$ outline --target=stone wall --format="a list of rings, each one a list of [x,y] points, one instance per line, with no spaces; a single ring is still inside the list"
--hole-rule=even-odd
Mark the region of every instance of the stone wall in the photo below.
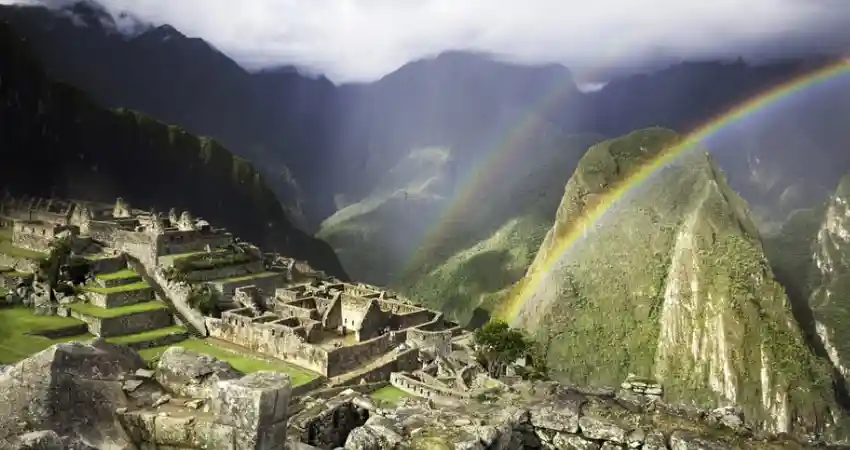
[[[390,324],[390,320],[391,315],[380,308],[377,301],[372,300],[363,314],[358,325],[354,327],[356,332],[356,338],[359,343],[379,336],[383,332],[384,328]]]
[[[38,264],[36,260],[29,258],[7,255],[0,252],[0,267],[12,269],[19,272],[36,272],[38,269]]]
[[[406,372],[415,370],[419,368],[421,364],[419,360],[419,353],[418,349],[409,349],[398,353],[396,357],[379,365],[371,366],[366,370],[360,371],[357,376],[350,379],[342,384],[350,387],[358,385],[363,382],[368,383],[384,382],[388,381],[393,373],[398,372]]]
[[[206,318],[206,327],[211,337],[227,341],[241,346],[261,354],[287,361],[322,375],[328,376],[328,352],[322,348],[309,344],[286,327],[263,323],[255,323],[252,318],[224,312],[221,319],[211,318]]]
[[[392,327],[398,329],[403,329],[425,324],[434,319],[437,313],[433,311],[422,309],[417,310],[419,311],[413,311],[406,313],[395,315],[392,320]]]
[[[150,301],[156,299],[152,288],[148,287],[146,288],[124,291],[110,292],[106,293],[87,291],[85,294],[91,304],[104,308],[112,308]]]
[[[233,242],[233,236],[229,233],[223,233],[198,230],[189,230],[183,231],[169,230],[164,234],[159,236],[157,243],[157,251],[159,256],[205,251],[207,246],[213,249],[229,245]]]
[[[95,274],[112,273],[124,269],[126,266],[126,260],[122,254],[118,254],[112,257],[108,257],[93,259],[87,259],[90,268]]]
[[[160,269],[154,266],[145,266],[142,262],[131,257],[127,257],[127,261],[130,267],[138,273],[151,286],[163,300],[171,304],[180,316],[190,322],[193,328],[203,336],[207,335],[205,318],[201,312],[190,307],[188,303],[188,299],[191,289],[189,285],[185,283],[174,282],[168,281]]]
[[[330,377],[339,375],[361,367],[375,359],[375,358],[388,352],[402,343],[406,340],[406,332],[391,332],[365,342],[343,347],[331,349],[327,351],[327,371],[325,375]]]
[[[103,318],[82,314],[71,309],[71,316],[85,322],[89,325],[89,332],[97,336],[105,338],[137,333],[154,329],[167,327],[173,324],[173,320],[170,312],[167,308],[149,311],[143,311],[130,314],[124,316]]]
[[[187,282],[204,282],[219,279],[238,277],[250,274],[263,273],[265,269],[262,261],[254,261],[252,262],[244,263],[209,269],[203,270],[195,270],[185,274]]]
[[[120,422],[140,449],[166,449],[170,450],[196,448],[223,450],[238,450],[251,449],[262,450],[283,449],[288,427],[287,419],[291,392],[290,380],[286,375],[275,372],[255,372],[240,379],[221,381],[213,385],[209,414],[168,415],[154,410],[123,411],[118,413]]]
[[[133,257],[139,260],[147,266],[154,266],[157,262],[156,245],[157,236],[142,232],[138,232],[121,229],[115,229],[109,243],[112,247]]]
[[[141,281],[141,277],[137,275],[123,278],[95,278],[95,282],[99,287],[104,288],[109,288],[121,286],[136,283]]]
[[[408,329],[407,338],[407,342],[411,345],[423,349],[431,349],[439,355],[446,355],[452,352],[452,344],[453,332],[451,329],[440,331],[426,331],[419,328]]]
[[[471,396],[467,393],[429,384],[416,379],[412,376],[401,372],[396,372],[391,374],[390,379],[391,384],[401,390],[412,395],[427,398],[445,397],[461,399],[466,399]]]
[[[112,244],[114,238],[114,233],[118,228],[115,223],[102,221],[92,221],[89,225],[88,235],[95,240]]]
[[[0,272],[0,288],[4,288],[8,290],[12,290],[16,288],[22,284],[30,284],[34,278],[34,274],[23,274],[12,276],[10,276],[4,273]]]

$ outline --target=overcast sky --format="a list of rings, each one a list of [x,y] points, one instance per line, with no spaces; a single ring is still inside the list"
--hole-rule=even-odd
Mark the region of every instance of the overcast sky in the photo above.
[[[850,0],[101,0],[111,11],[126,11],[157,24],[168,23],[188,35],[204,38],[249,69],[290,64],[308,67],[336,81],[365,81],[377,78],[410,61],[447,50],[475,50],[496,52],[519,62],[560,62],[575,70],[580,78],[594,79],[592,68],[635,64],[648,58],[666,57],[689,58],[776,55],[789,52],[834,52],[850,43]],[[40,0],[56,4],[62,0]],[[0,0],[2,4],[17,0]]]

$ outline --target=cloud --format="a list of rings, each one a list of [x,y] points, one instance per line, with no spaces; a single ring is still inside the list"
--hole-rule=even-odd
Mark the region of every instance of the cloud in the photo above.
[[[148,0],[100,0],[112,13],[127,12],[157,24],[168,23],[188,35],[204,38],[249,69],[294,63],[322,73],[337,81],[368,80],[377,78],[412,60],[449,50],[472,50],[494,52],[517,62],[538,63],[558,62],[587,73],[612,66],[635,65],[652,58],[752,57],[767,53],[780,54],[791,45],[795,52],[834,52],[850,44],[850,10],[847,0],[384,0]]]

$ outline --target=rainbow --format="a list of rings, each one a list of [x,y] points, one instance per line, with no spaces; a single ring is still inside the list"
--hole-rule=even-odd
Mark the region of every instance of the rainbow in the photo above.
[[[522,307],[532,294],[536,292],[545,277],[580,237],[584,230],[594,226],[615,201],[647,179],[660,168],[666,165],[689,149],[693,148],[725,127],[753,114],[777,101],[841,75],[850,74],[850,60],[846,59],[802,75],[792,80],[774,87],[741,103],[722,114],[716,116],[690,133],[674,146],[661,152],[603,195],[599,196],[594,204],[585,210],[583,216],[574,221],[572,227],[557,238],[554,248],[543,262],[537,262],[535,269],[524,278],[511,292],[498,309],[499,318],[510,322],[516,317]]]
[[[524,155],[522,146],[518,144],[539,131],[541,124],[538,113],[552,110],[576,94],[575,85],[571,78],[564,83],[556,85],[548,95],[541,96],[542,100],[529,109],[534,112],[526,115],[522,120],[500,139],[500,143],[481,160],[455,187],[455,193],[434,221],[434,225],[428,228],[422,236],[421,244],[415,248],[427,253],[429,247],[450,234],[454,225],[463,218],[466,211],[475,201],[475,196],[486,191],[487,186],[491,183],[497,182],[513,168],[515,163],[519,162]],[[421,268],[422,261],[415,252],[405,264],[402,274]],[[420,254],[424,257],[428,254]]]

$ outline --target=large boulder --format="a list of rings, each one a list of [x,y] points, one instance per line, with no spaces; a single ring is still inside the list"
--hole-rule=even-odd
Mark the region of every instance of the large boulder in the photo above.
[[[199,398],[209,398],[212,394],[212,389],[218,381],[231,380],[239,378],[244,374],[232,368],[228,363],[209,356],[200,354],[182,347],[176,346],[168,349],[162,354],[157,365],[156,380],[169,391],[181,396]]]
[[[136,448],[120,424],[116,409],[128,407],[128,400],[122,388],[122,380],[145,365],[140,356],[127,347],[108,343],[99,339],[88,343],[65,343],[57,344],[12,366],[0,375],[0,441],[35,444],[42,442],[50,449],[54,434],[85,447],[120,449]]]

